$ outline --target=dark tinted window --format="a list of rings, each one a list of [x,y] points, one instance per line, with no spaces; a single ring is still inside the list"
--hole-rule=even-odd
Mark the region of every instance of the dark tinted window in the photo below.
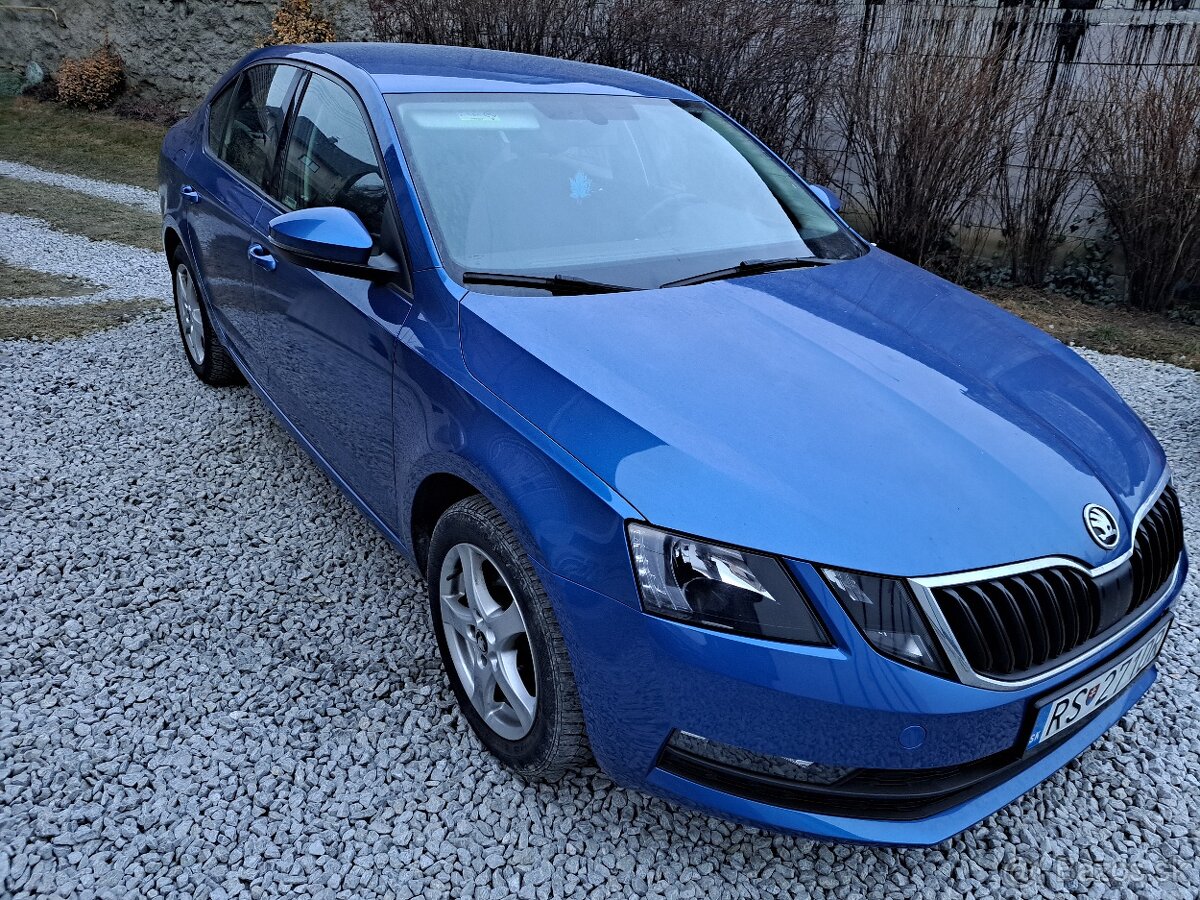
[[[264,188],[270,175],[286,113],[284,106],[298,70],[293,66],[257,65],[245,71],[234,85],[216,98],[210,112],[209,146],[214,154],[256,185]]]
[[[290,135],[280,183],[280,201],[291,210],[322,206],[338,206],[356,213],[373,237],[379,239],[387,195],[370,131],[353,96],[345,89],[329,79],[314,74],[306,87]]]
[[[237,79],[226,87],[210,104],[209,112],[207,142],[210,150],[215,156],[220,157],[222,145],[226,137],[230,111],[235,97],[235,91],[238,85]]]

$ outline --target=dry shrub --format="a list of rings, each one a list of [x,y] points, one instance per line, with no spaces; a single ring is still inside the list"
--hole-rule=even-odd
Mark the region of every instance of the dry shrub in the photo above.
[[[170,126],[181,120],[185,114],[184,104],[180,100],[134,92],[124,94],[113,106],[113,113],[123,118]]]
[[[114,102],[125,85],[124,65],[121,58],[107,42],[87,57],[69,58],[62,61],[56,74],[57,98],[66,105],[94,110],[106,108]]]
[[[845,44],[838,26],[841,6],[834,0],[368,0],[377,40],[467,46],[536,54],[616,66],[672,81],[692,90],[740,120],[782,155],[799,156],[817,119],[817,111],[833,79],[830,74]]]
[[[890,251],[919,264],[930,264],[951,245],[956,230],[984,200],[1011,153],[1011,136],[1020,112],[1020,79],[1007,44],[993,41],[991,31],[952,11],[907,6],[901,15],[876,27],[874,39],[865,41],[849,84],[834,94],[833,118],[845,155],[845,171],[876,241]]]
[[[1123,250],[1126,262],[1126,298],[1131,305],[1152,311],[1170,307],[1179,284],[1200,280],[1200,42],[1196,39],[1185,56],[1190,62],[1167,66],[1117,65],[1095,80],[1086,112],[1086,167],[1104,211]]]
[[[22,95],[33,99],[39,102],[46,102],[53,101],[58,99],[58,90],[57,85],[51,76],[47,76],[39,83],[26,85],[22,90]]]
[[[1082,138],[1079,120],[1078,91],[1068,83],[1061,82],[1047,89],[1025,112],[1019,130],[1014,136],[1013,153],[1008,165],[997,169],[997,205],[1008,250],[1011,280],[1016,284],[1036,286],[1045,283],[1056,250],[1082,200],[1079,173],[1082,156]]]
[[[1012,279],[1019,284],[1043,284],[1058,246],[1091,180],[1128,259],[1130,300],[1157,309],[1167,303],[1176,284],[1200,276],[1200,65],[1163,69],[1139,30],[1121,29],[1121,37],[1145,57],[1111,68],[1113,77],[1087,103],[1061,52],[1060,12],[1043,4],[1009,4],[986,12],[949,5],[866,3],[860,29],[850,27],[848,5],[834,0],[367,0],[378,40],[480,47],[595,62],[641,72],[682,85],[727,111],[804,172],[838,184],[880,245],[919,264],[945,266],[970,218],[995,211],[1006,238]],[[309,0],[283,0],[274,29],[279,40],[309,41],[329,38],[281,30],[280,22],[311,19]],[[1200,60],[1198,44],[1177,27],[1151,42],[1182,59]]]
[[[369,0],[368,6],[377,40],[472,47],[585,60],[594,56],[595,22],[602,0]]]
[[[849,43],[841,4],[814,0],[613,0],[606,19],[607,31],[599,43],[599,62],[648,74],[684,86],[733,116],[788,160],[804,160],[806,149],[816,144],[821,111],[828,98]]]
[[[331,22],[315,13],[312,8],[311,0],[280,0],[271,24],[271,34],[264,38],[260,46],[286,45],[331,42],[336,40],[335,30]]]

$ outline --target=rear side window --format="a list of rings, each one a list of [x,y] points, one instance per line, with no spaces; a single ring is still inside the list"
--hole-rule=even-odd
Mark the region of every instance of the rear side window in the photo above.
[[[283,65],[256,65],[243,72],[233,85],[215,98],[210,108],[208,141],[211,152],[252,183],[265,189],[271,173],[286,113],[285,107],[292,84],[299,72],[295,67]]]
[[[387,193],[370,130],[353,96],[345,89],[328,78],[313,73],[305,90],[290,132],[280,183],[279,201],[290,210],[321,206],[338,206],[355,213],[378,243],[387,201]]]
[[[239,79],[235,81],[225,88],[211,103],[209,109],[207,143],[210,151],[215,157],[221,158],[221,149],[226,136],[229,116]]]

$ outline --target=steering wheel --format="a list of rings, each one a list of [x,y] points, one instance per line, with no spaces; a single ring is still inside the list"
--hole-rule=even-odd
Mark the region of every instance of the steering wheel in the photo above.
[[[365,180],[373,177],[378,183],[380,190],[384,190],[385,186],[381,176],[375,169],[369,169],[358,174],[350,176],[339,188],[335,196],[335,205],[342,205],[347,198],[351,196],[355,189]]]
[[[704,202],[702,198],[690,192],[681,192],[662,198],[655,202],[638,217],[635,223],[635,229],[640,231],[668,210]]]
[[[340,187],[335,196],[333,205],[348,209],[364,219],[364,223],[370,227],[371,223],[366,221],[363,214],[369,211],[363,208],[364,203],[376,199],[373,195],[377,194],[380,210],[386,200],[386,186],[379,172],[371,169],[352,176]],[[376,211],[372,209],[368,212],[373,215]],[[367,181],[374,178],[374,182]]]

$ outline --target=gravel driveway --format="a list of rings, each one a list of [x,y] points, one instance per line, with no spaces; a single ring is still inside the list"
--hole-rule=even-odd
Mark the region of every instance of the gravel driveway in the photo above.
[[[594,768],[554,786],[523,785],[480,751],[459,718],[440,668],[417,578],[292,442],[247,388],[217,391],[201,386],[186,367],[172,318],[164,310],[129,326],[59,343],[0,343],[0,897],[60,896],[321,897],[649,897],[804,896],[835,888],[840,896],[1010,896],[1195,897],[1200,879],[1200,756],[1197,577],[1189,580],[1153,691],[1095,747],[1039,788],[953,841],[926,851],[824,845],[739,827],[616,787]],[[1193,557],[1200,553],[1200,376],[1171,366],[1088,354],[1162,438],[1175,466]]]

